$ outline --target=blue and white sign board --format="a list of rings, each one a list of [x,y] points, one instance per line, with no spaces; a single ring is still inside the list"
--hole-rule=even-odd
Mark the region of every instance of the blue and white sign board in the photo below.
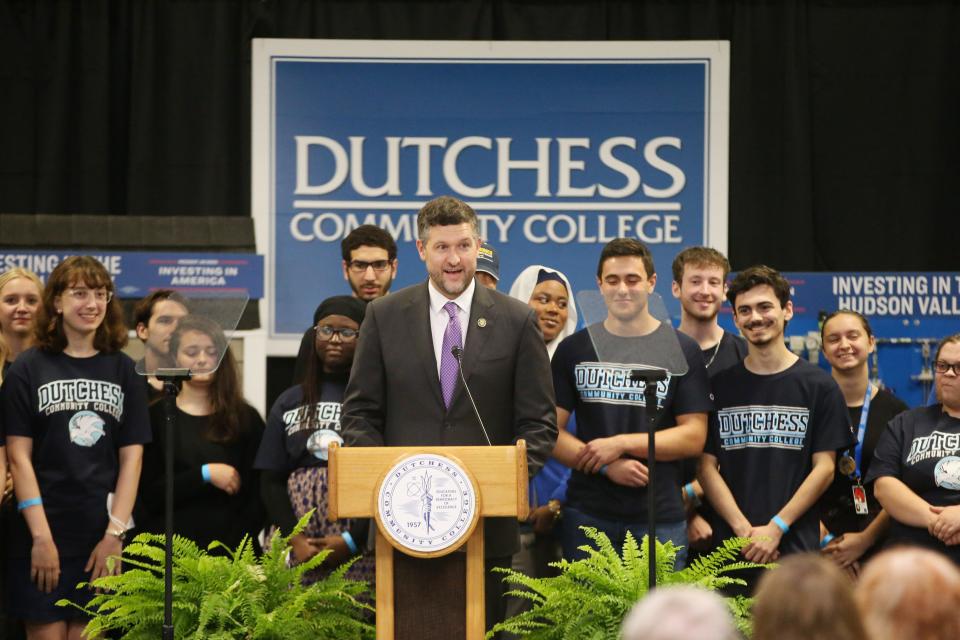
[[[266,254],[269,354],[292,356],[321,299],[350,292],[341,271],[340,241],[356,226],[369,222],[390,231],[399,244],[399,273],[394,289],[422,281],[426,275],[415,248],[417,210],[434,196],[451,195],[469,202],[480,215],[481,235],[495,246],[501,256],[501,290],[508,290],[515,276],[529,264],[543,264],[565,272],[576,291],[595,287],[596,264],[602,245],[618,236],[639,237],[652,248],[666,300],[671,260],[685,246],[704,244],[726,251],[729,45],[725,42],[458,42],[254,40],[253,87],[253,206],[259,252]]]
[[[44,282],[58,264],[68,257],[78,255],[91,255],[102,263],[110,274],[121,297],[130,299],[142,297],[157,289],[175,289],[200,296],[205,293],[220,295],[235,294],[254,299],[263,297],[263,255],[235,253],[126,252],[105,252],[93,250],[73,250],[49,251],[10,249],[0,249],[0,274],[16,266],[34,271]]]

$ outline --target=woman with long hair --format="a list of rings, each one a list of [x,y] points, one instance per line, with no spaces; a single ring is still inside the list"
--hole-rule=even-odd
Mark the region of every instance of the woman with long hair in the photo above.
[[[15,358],[32,344],[35,317],[41,302],[44,287],[38,276],[31,271],[17,267],[0,274],[0,363],[2,367],[0,374],[0,383]]]
[[[348,521],[328,522],[327,450],[330,442],[343,443],[339,434],[342,401],[365,311],[365,303],[351,296],[335,296],[324,300],[317,309],[313,355],[308,361],[304,381],[284,391],[275,402],[268,417],[266,431],[256,461],[256,467],[262,470],[262,494],[271,524],[287,535],[301,517],[312,509],[316,510],[305,530],[291,540],[293,560],[304,562],[321,551],[331,550],[319,573],[332,569],[350,557],[361,553],[366,544],[368,521],[354,522]],[[367,555],[351,567],[351,576],[369,580],[373,578],[373,558]]]
[[[28,639],[79,638],[85,622],[82,612],[73,608],[54,605],[61,597],[84,605],[93,592],[74,589],[78,583],[121,571],[119,562],[108,563],[107,558],[119,556],[135,501],[142,460],[142,445],[150,439],[144,390],[131,359],[120,351],[128,339],[112,281],[106,269],[92,257],[79,256],[66,259],[50,274],[37,315],[34,347],[21,354],[11,367],[2,388],[2,407],[10,465],[21,517],[14,520],[7,549],[9,613],[25,621]]]
[[[36,313],[42,299],[43,284],[35,273],[24,268],[16,267],[0,274],[0,384],[15,359],[32,344]],[[5,521],[13,516],[13,482],[7,470],[6,449],[2,435],[0,435],[0,483],[3,483],[0,517]],[[0,635],[5,630],[11,636],[19,632],[7,615],[5,604],[0,604]],[[0,547],[6,547],[7,528],[5,524],[0,531]],[[5,568],[0,568],[0,585],[5,582]],[[0,594],[4,591],[1,585]]]
[[[831,367],[831,371],[844,396],[852,424],[856,430],[857,446],[839,454],[833,482],[822,499],[822,550],[842,568],[854,574],[858,572],[862,561],[880,546],[879,542],[889,527],[889,516],[875,499],[872,486],[863,481],[871,465],[875,448],[889,421],[908,408],[901,400],[869,379],[868,358],[876,348],[876,340],[868,320],[857,312],[842,310],[829,314],[821,326],[822,350]]]
[[[170,339],[169,352],[177,367],[190,369],[191,377],[184,381],[177,397],[174,442],[174,532],[194,541],[203,549],[216,539],[234,549],[247,534],[255,539],[263,524],[263,512],[258,493],[258,476],[252,465],[265,425],[259,414],[242,396],[236,361],[220,326],[204,316],[189,315],[182,318]],[[154,441],[145,451],[142,497],[146,530],[164,532],[165,481],[164,464],[168,434],[164,402],[156,402],[149,408]]]

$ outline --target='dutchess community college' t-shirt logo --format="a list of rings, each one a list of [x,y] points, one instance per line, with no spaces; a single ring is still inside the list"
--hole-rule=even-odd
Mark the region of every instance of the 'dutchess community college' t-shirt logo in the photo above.
[[[285,431],[288,436],[307,430],[313,430],[306,443],[306,448],[317,458],[321,460],[327,460],[329,443],[336,442],[342,445],[344,439],[339,435],[340,427],[340,418],[342,406],[340,402],[317,402],[315,413],[310,406],[303,405],[287,411],[282,416]]]
[[[52,381],[38,388],[38,411],[46,416],[63,411],[77,412],[86,410],[106,413],[118,420],[122,419],[124,395],[121,385],[100,380],[78,379]]]
[[[631,380],[631,371],[645,367],[640,365],[603,363],[597,362],[583,362],[575,366],[576,387],[582,401],[607,404],[635,406],[645,407],[645,382]],[[657,405],[662,409],[669,389],[670,374],[668,373],[665,380],[657,383]]]
[[[805,441],[809,419],[809,409],[801,407],[747,405],[722,409],[717,411],[721,447],[725,450],[733,450],[747,448],[778,448],[792,450],[802,450]]]

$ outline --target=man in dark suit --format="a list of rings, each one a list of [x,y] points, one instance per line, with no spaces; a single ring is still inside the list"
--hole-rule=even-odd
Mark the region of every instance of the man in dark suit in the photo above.
[[[427,268],[429,280],[373,301],[368,306],[344,399],[341,427],[346,445],[486,445],[487,441],[459,378],[451,347],[462,347],[463,372],[492,445],[510,445],[520,438],[526,440],[529,474],[536,474],[552,451],[557,437],[555,404],[549,360],[533,310],[518,301],[476,284],[474,277],[480,241],[476,214],[468,204],[451,197],[440,197],[426,204],[418,214],[418,251]],[[517,520],[498,518],[485,521],[486,565],[509,567],[511,555],[518,549]],[[502,616],[501,576],[495,574],[486,581],[488,627]]]

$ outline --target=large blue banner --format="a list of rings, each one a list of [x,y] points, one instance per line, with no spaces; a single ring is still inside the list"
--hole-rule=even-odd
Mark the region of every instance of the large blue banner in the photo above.
[[[390,231],[399,244],[399,273],[394,288],[421,281],[426,277],[415,248],[417,211],[428,199],[449,194],[469,202],[479,213],[482,234],[501,254],[501,290],[507,290],[516,275],[529,264],[544,264],[565,272],[576,290],[595,287],[596,262],[602,245],[618,236],[639,237],[652,248],[665,294],[672,258],[684,245],[707,244],[726,250],[726,141],[727,49],[724,43],[376,43],[268,40],[256,42],[254,114],[254,215],[259,219],[258,234],[267,233],[269,319],[271,338],[299,338],[320,299],[349,291],[340,268],[340,241],[359,224],[371,223]]]

